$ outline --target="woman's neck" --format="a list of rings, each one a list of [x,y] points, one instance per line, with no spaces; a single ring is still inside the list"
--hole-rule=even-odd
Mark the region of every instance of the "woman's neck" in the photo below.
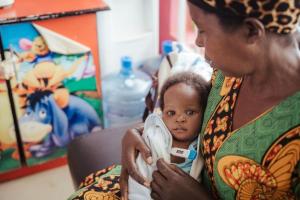
[[[268,64],[266,61],[264,65],[262,65],[258,62],[257,69],[254,73],[244,76],[243,81],[236,103],[233,115],[233,130],[237,129],[264,113],[269,109],[278,104],[288,97],[294,94],[298,91],[300,91],[300,68],[299,55],[295,54],[295,52],[291,52],[291,55],[294,55],[297,58],[298,62],[293,59],[288,58],[290,55],[281,55],[282,60],[276,59],[272,59]],[[284,54],[285,50],[281,53]]]
[[[258,62],[258,67],[250,74],[245,76],[243,84],[247,85],[247,89],[253,94],[262,97],[262,93],[263,94],[271,98],[278,97],[278,98],[288,96],[297,91],[300,90],[300,53],[298,44],[292,43],[296,45],[290,45],[286,47],[282,48],[282,45],[278,45],[278,43],[272,44],[269,49],[269,52],[267,56],[270,59],[266,59],[262,57],[261,62]]]

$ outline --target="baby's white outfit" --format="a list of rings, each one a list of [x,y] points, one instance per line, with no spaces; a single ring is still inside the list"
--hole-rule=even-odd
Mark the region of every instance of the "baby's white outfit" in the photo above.
[[[155,114],[150,114],[147,118],[144,125],[144,131],[142,136],[144,140],[150,149],[153,161],[153,162],[150,166],[145,162],[140,153],[136,160],[137,167],[140,172],[147,180],[152,181],[152,173],[157,170],[156,163],[158,159],[163,158],[166,162],[170,163],[172,144],[173,139],[171,134],[159,115]],[[151,200],[150,193],[150,189],[136,182],[133,178],[129,177],[128,188],[128,195],[129,200]],[[198,181],[200,181],[200,173],[203,167],[203,160],[201,156],[199,156],[199,140],[198,142],[197,155],[196,159],[193,160],[190,172],[191,176]],[[190,147],[194,145],[193,143]]]

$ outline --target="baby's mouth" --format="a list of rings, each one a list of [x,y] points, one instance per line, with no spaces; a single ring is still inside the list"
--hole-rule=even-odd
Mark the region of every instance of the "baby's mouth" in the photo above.
[[[183,132],[187,131],[187,129],[182,127],[178,127],[178,128],[173,129],[174,131],[179,132]]]

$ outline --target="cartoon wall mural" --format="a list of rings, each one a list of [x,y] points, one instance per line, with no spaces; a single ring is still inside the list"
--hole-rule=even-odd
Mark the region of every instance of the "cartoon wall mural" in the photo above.
[[[16,76],[12,81],[16,107],[18,107],[19,125],[26,157],[33,164],[50,159],[56,156],[62,156],[65,152],[64,147],[73,139],[78,136],[92,132],[94,130],[101,128],[102,122],[101,100],[97,91],[95,73],[95,65],[89,47],[72,40],[50,30],[32,23],[22,23],[12,26],[5,26],[0,27],[4,49],[9,53],[5,56],[15,60]],[[0,160],[0,172],[6,170],[5,166],[1,165],[5,159],[18,161],[19,157],[16,147],[15,130],[12,121],[8,122],[3,119],[7,117],[8,113],[0,113],[0,145],[2,152],[2,157]],[[0,98],[5,98],[6,88],[0,82]]]

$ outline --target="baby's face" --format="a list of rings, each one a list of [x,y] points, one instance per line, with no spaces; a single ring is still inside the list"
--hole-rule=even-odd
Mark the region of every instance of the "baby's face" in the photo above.
[[[168,88],[164,95],[164,107],[163,111],[162,118],[164,122],[170,131],[173,137],[173,139],[182,142],[192,142],[198,135],[200,131],[202,114],[202,108],[200,104],[200,98],[196,90],[190,86],[183,83],[179,83]]]

